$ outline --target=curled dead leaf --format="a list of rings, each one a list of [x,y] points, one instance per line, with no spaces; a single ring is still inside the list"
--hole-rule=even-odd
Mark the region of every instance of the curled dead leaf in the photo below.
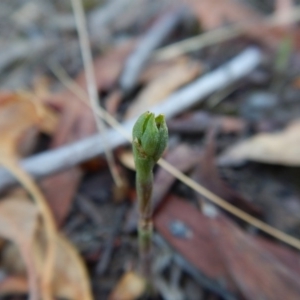
[[[272,164],[276,164],[290,166],[300,166],[300,121],[296,120],[289,125],[285,130],[275,133],[260,133],[253,137],[234,145],[225,151],[219,158],[219,163],[229,165],[239,164],[246,160],[250,160]]]
[[[42,226],[38,235],[37,230],[39,212],[36,206],[26,198],[8,198],[0,202],[0,236],[10,240],[16,244],[19,250],[26,267],[28,278],[28,289],[25,291],[30,293],[31,299],[39,299],[40,290],[38,277],[39,278],[43,272],[46,252],[45,243],[45,234]],[[87,300],[92,299],[87,272],[83,263],[75,248],[61,235],[57,235],[55,247],[55,251],[54,278],[52,284],[52,291],[55,296],[71,300]],[[9,288],[11,280],[6,282],[2,291],[0,286],[0,292],[7,293],[9,290],[14,293],[18,293],[19,289],[17,284],[15,291]],[[21,291],[24,292],[25,283],[21,280]],[[20,274],[12,274],[13,275],[19,276]],[[21,271],[21,275],[23,275],[22,269]]]
[[[0,100],[0,124],[1,146],[1,153],[14,153],[18,148],[18,153],[23,154],[27,154],[31,149],[35,139],[37,132],[38,125],[40,120],[38,113],[34,104],[27,99],[17,94],[9,93],[6,94],[2,94]]]
[[[15,155],[16,151],[20,155],[26,155],[31,151],[35,143],[38,131],[43,131],[49,133],[54,128],[54,124],[56,121],[55,117],[50,112],[48,108],[38,101],[33,100],[30,96],[30,93],[0,93],[0,125],[1,147],[1,152]]]

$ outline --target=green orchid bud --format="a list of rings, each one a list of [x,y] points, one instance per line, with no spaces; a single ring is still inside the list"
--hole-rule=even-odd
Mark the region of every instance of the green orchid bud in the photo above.
[[[133,148],[135,159],[151,160],[153,164],[156,163],[163,153],[167,145],[168,137],[168,131],[165,120],[164,116],[160,115],[156,117],[153,113],[147,112],[142,114],[136,122],[133,128]]]
[[[156,117],[153,113],[147,112],[139,117],[133,128],[133,152],[136,169],[136,189],[138,198],[139,218],[139,239],[141,266],[142,273],[148,278],[150,267],[150,255],[152,232],[152,220],[151,222],[152,210],[151,199],[153,184],[153,167],[162,155],[167,145],[168,137],[168,131],[164,116],[160,115]]]

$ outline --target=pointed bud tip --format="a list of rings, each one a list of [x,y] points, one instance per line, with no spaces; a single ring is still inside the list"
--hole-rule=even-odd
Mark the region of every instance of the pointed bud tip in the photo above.
[[[143,156],[147,155],[151,159],[156,162],[161,156],[166,147],[168,138],[168,130],[166,124],[164,115],[159,114],[156,118],[152,112],[147,111],[139,117],[135,124],[133,128],[133,140],[139,139],[140,148],[135,151],[137,153],[142,152]],[[133,147],[136,147],[135,143],[133,143]]]
[[[156,121],[157,126],[159,126],[165,123],[165,116],[162,114],[158,115],[155,119],[155,123]]]

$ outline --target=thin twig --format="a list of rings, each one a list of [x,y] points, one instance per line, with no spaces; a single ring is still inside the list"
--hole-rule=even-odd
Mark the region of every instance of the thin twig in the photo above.
[[[85,15],[83,9],[81,0],[72,0],[72,5],[76,21],[77,30],[79,35],[80,43],[83,61],[86,77],[87,88],[92,109],[97,126],[99,132],[102,132],[104,141],[104,149],[109,168],[115,183],[118,187],[122,186],[122,181],[120,175],[118,174],[113,155],[108,144],[109,144],[109,140],[106,136],[105,129],[105,125],[101,118],[98,117],[97,112],[99,104],[98,92],[96,87],[96,83],[95,74],[93,66],[91,50],[89,45],[87,28],[86,24]]]

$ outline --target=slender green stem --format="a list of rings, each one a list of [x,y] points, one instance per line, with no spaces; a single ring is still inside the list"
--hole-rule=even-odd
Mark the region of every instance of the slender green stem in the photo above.
[[[139,242],[140,264],[141,271],[142,275],[149,279],[151,275],[151,255],[152,233],[152,211],[151,198],[153,182],[153,175],[151,170],[147,177],[143,176],[137,172],[136,179],[136,183],[137,193],[139,201],[138,205],[139,207],[139,223],[138,228]]]
[[[155,164],[161,156],[166,147],[168,138],[168,132],[165,121],[164,116],[160,115],[155,118],[153,113],[146,112],[139,117],[133,128],[133,152],[136,168],[136,187],[138,200],[139,214],[139,224],[138,228],[139,240],[140,268],[141,272],[151,286],[151,255],[152,233],[153,229],[152,220],[152,210],[151,199],[153,183],[153,168]]]

